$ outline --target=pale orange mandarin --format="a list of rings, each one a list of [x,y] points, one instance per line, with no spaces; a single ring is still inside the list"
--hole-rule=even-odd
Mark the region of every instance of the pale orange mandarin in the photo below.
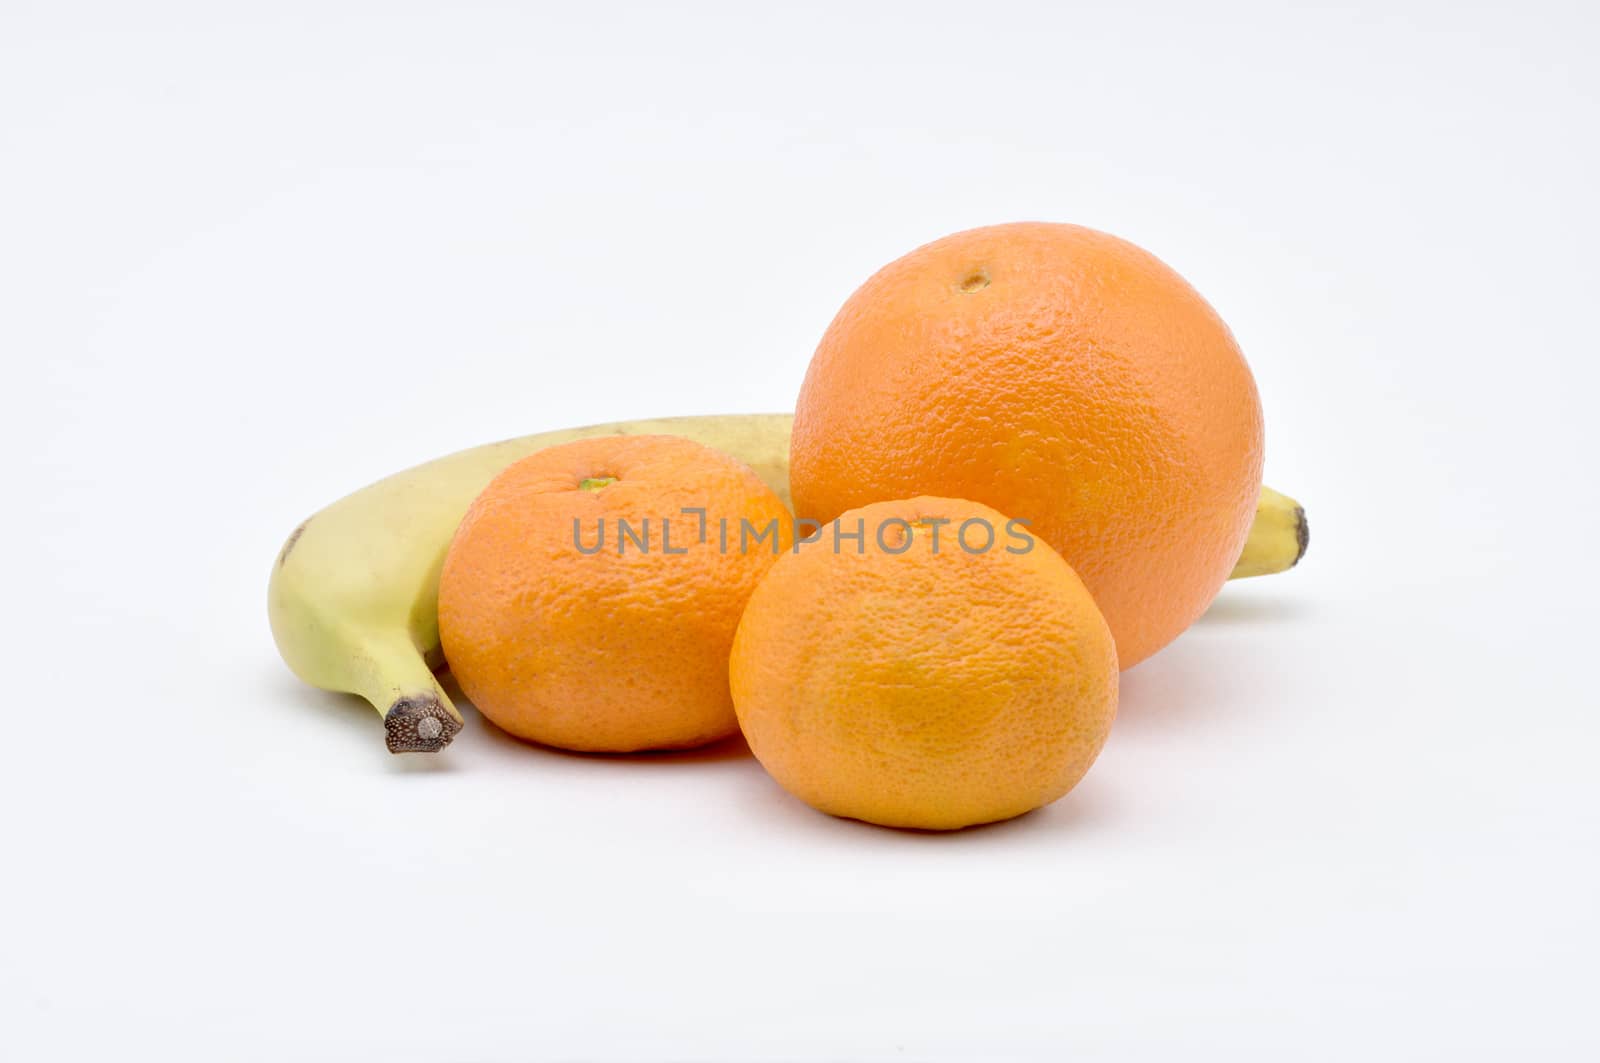
[[[733,646],[730,675],[740,725],[755,755],[782,787],[821,811],[895,827],[950,829],[1017,816],[1061,797],[1083,777],[1106,740],[1117,705],[1118,671],[1114,642],[1088,591],[1062,558],[1045,543],[1010,535],[1006,516],[978,503],[925,497],[870,505],[841,515],[839,537],[831,529],[774,565],[751,598]]]

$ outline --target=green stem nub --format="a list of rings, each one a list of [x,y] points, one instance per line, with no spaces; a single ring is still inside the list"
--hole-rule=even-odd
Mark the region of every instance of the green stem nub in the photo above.
[[[617,478],[609,476],[583,478],[579,484],[579,489],[586,491],[595,491],[615,482]]]

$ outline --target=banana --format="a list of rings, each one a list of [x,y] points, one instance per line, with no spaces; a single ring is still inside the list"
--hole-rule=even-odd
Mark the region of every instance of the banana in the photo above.
[[[439,577],[447,547],[472,500],[505,466],[540,449],[589,437],[617,434],[668,434],[684,436],[740,457],[788,502],[788,441],[792,418],[786,414],[674,418],[599,425],[532,435],[458,452],[378,481],[315,514],[291,533],[274,565],[268,591],[271,628],[282,657],[296,675],[314,686],[361,695],[383,715],[389,751],[435,751],[447,745],[463,725],[463,719],[435,678],[434,669],[442,664],[436,613]]]
[[[1279,573],[1295,566],[1305,554],[1309,541],[1309,528],[1303,507],[1293,499],[1269,487],[1263,485],[1252,525],[1240,557],[1230,575],[1230,580]]]
[[[455,529],[475,496],[507,465],[543,448],[590,437],[620,434],[670,434],[689,438],[743,459],[789,506],[788,449],[792,417],[786,413],[671,418],[614,423],[537,434],[458,452],[380,480],[314,514],[291,533],[274,563],[268,592],[271,629],[282,657],[296,676],[317,687],[361,695],[382,714],[390,752],[435,751],[447,745],[463,725],[462,717],[436,679],[435,670],[443,665],[436,613],[440,570]],[[1299,560],[1306,543],[1304,512],[1291,500],[1267,488],[1234,577],[1283,571]]]

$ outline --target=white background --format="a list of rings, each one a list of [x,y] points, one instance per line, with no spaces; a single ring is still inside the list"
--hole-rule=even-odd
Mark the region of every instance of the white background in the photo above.
[[[1035,1059],[1595,1059],[1600,842],[1594,655],[1598,24],[1590,4],[1365,3],[1317,13],[1282,4],[551,5],[6,3],[0,13],[0,351],[4,356],[8,642],[0,1040],[16,1060]],[[391,758],[370,708],[299,685],[275,658],[263,609],[268,566],[286,533],[313,509],[392,470],[500,436],[629,416],[786,409],[832,312],[873,269],[924,241],[967,226],[1018,219],[1075,220],[1131,238],[1174,264],[1221,310],[1252,360],[1268,414],[1268,480],[1306,502],[1314,530],[1307,562],[1291,575],[1232,585],[1186,638],[1129,674],[1113,739],[1083,785],[1045,812],[947,837],[890,832],[819,816],[783,794],[738,746],[685,757],[590,759],[523,747],[473,719],[446,754]]]

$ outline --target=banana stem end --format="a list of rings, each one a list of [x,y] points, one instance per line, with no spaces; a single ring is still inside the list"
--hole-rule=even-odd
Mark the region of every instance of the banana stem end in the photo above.
[[[390,753],[417,752],[435,752],[447,746],[463,726],[436,695],[404,696],[396,700],[384,714],[386,741]]]

